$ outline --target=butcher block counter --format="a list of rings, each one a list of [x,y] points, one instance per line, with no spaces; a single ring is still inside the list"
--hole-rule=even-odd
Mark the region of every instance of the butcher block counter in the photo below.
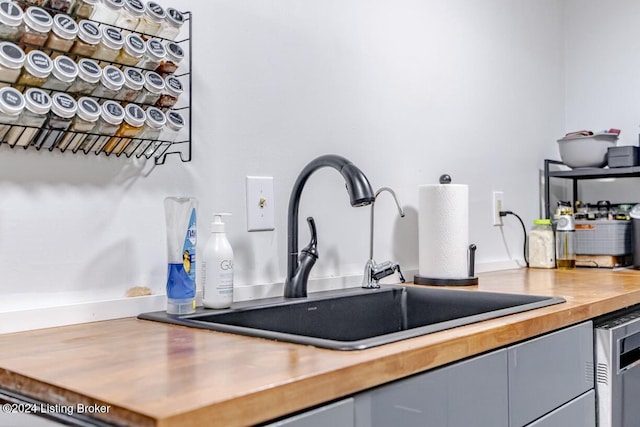
[[[640,271],[584,269],[570,271],[519,269],[481,274],[479,286],[468,289],[565,297],[567,302],[360,351],[336,351],[128,318],[123,319],[0,335],[0,385],[5,392],[12,392],[59,407],[80,405],[90,409],[94,417],[108,423],[142,426],[250,426],[273,419],[404,377],[584,321],[640,302]]]

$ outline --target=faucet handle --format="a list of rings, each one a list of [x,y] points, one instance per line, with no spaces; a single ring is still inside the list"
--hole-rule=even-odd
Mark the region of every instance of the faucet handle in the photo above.
[[[310,230],[311,238],[309,244],[300,251],[314,257],[316,259],[318,258],[317,241],[317,232],[315,222],[313,217],[308,217],[307,222]]]

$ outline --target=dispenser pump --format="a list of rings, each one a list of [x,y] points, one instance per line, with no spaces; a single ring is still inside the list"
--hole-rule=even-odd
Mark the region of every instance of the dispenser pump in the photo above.
[[[223,216],[231,216],[231,214],[229,213],[214,213],[214,219],[212,223],[211,221],[211,232],[214,233],[225,233],[225,224],[222,219]]]

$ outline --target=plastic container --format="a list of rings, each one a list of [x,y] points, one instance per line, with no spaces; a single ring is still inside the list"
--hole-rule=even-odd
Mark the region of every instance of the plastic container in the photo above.
[[[45,45],[48,48],[63,52],[69,52],[73,45],[79,30],[79,28],[75,21],[69,16],[65,14],[58,14],[54,16],[52,30]],[[52,52],[52,58],[54,58],[60,53]]]
[[[70,50],[71,53],[87,57],[91,57],[94,56],[102,37],[100,29],[92,22],[87,20],[81,20],[78,25],[78,31],[77,38]]]
[[[529,267],[534,268],[556,268],[555,249],[555,239],[553,230],[551,220],[547,219],[535,219],[533,228],[529,234],[528,248],[529,258]]]
[[[603,255],[618,256],[633,254],[631,222],[627,220],[612,220],[602,219],[596,220],[576,221],[575,226],[576,254],[581,255]]]
[[[2,0],[0,3],[0,39],[11,41],[18,41],[24,32],[23,19],[23,11],[14,2],[7,0]]]
[[[205,246],[201,263],[201,278],[203,294],[203,304],[206,308],[221,309],[230,307],[233,301],[234,257],[232,248],[225,234],[225,225],[222,220],[222,216],[231,215],[217,212],[214,216],[214,220],[211,224],[211,235]]]
[[[76,78],[78,74],[78,68],[75,62],[70,57],[60,55],[53,62],[53,69],[51,74],[46,82],[42,86],[43,89],[49,89],[57,91],[65,91],[69,88]]]
[[[617,144],[618,134],[614,133],[601,133],[588,136],[571,136],[562,138],[557,141],[559,147],[560,157],[563,163],[572,168],[596,167],[597,168],[607,165],[607,152],[609,147],[613,147]]]
[[[68,92],[76,94],[87,95],[92,94],[98,85],[102,74],[102,70],[99,66],[97,62],[87,58],[83,58],[78,63],[78,76],[72,84],[67,90]]]
[[[38,131],[44,124],[51,107],[51,97],[44,91],[37,88],[30,88],[24,93],[25,107],[19,118],[15,124],[6,135],[6,142],[13,146],[20,146],[25,147],[29,145]]]
[[[51,149],[55,147],[64,133],[69,127],[74,116],[75,116],[77,109],[76,101],[69,95],[65,93],[57,92],[52,95],[52,104],[48,119],[43,129],[40,130],[33,141],[33,146],[39,149]]]
[[[0,88],[8,86],[16,82],[19,76],[26,57],[25,54],[21,48],[15,44],[7,41],[8,42],[0,42]]]
[[[5,137],[12,125],[16,123],[25,106],[25,101],[23,95],[13,87],[5,87],[0,90],[0,141],[6,141]]]
[[[175,40],[179,33],[185,21],[184,15],[180,12],[174,8],[169,7],[166,11],[166,16],[157,35],[159,37],[165,38],[171,40]]]
[[[556,234],[555,238],[556,246],[556,263],[558,269],[571,269],[575,268],[576,264],[575,233],[575,223],[573,215],[560,215],[557,219]]]
[[[166,224],[167,248],[167,260],[168,268],[166,289],[167,295],[167,314],[187,314],[195,312],[196,306],[196,267],[197,223],[197,199],[189,197],[167,197],[164,201]]]

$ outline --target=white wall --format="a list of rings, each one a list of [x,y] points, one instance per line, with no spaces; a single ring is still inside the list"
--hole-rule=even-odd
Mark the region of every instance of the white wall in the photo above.
[[[375,259],[395,259],[408,272],[417,270],[417,185],[436,182],[443,172],[470,186],[471,240],[478,245],[477,260],[482,270],[509,266],[522,257],[522,232],[515,218],[508,218],[503,229],[491,225],[491,191],[504,190],[507,208],[520,214],[528,225],[538,214],[538,172],[544,158],[558,156],[554,140],[564,132],[565,77],[563,40],[565,27],[562,4],[554,0],[483,0],[406,0],[395,2],[376,0],[259,0],[167,1],[163,2],[194,13],[193,110],[193,162],[180,164],[175,157],[155,169],[124,159],[5,149],[0,151],[0,311],[23,310],[19,315],[0,315],[0,331],[133,314],[165,306],[162,297],[102,305],[96,302],[121,298],[129,286],[148,285],[157,295],[164,292],[165,254],[163,198],[168,195],[194,195],[200,200],[200,243],[207,237],[209,216],[214,211],[233,212],[226,229],[235,251],[237,296],[248,299],[280,291],[286,268],[286,212],[290,188],[303,165],[322,153],[337,153],[350,159],[366,173],[374,188],[389,186],[395,190],[409,215],[400,221],[390,197],[376,203]],[[320,258],[312,273],[314,278],[329,278],[326,287],[357,283],[368,254],[369,208],[351,209],[338,172],[322,169],[309,180],[303,195],[300,218],[313,215],[318,223]],[[247,233],[244,188],[247,174],[275,177],[276,231]],[[301,239],[307,239],[306,226],[301,224]],[[321,285],[310,283],[311,292]]]

